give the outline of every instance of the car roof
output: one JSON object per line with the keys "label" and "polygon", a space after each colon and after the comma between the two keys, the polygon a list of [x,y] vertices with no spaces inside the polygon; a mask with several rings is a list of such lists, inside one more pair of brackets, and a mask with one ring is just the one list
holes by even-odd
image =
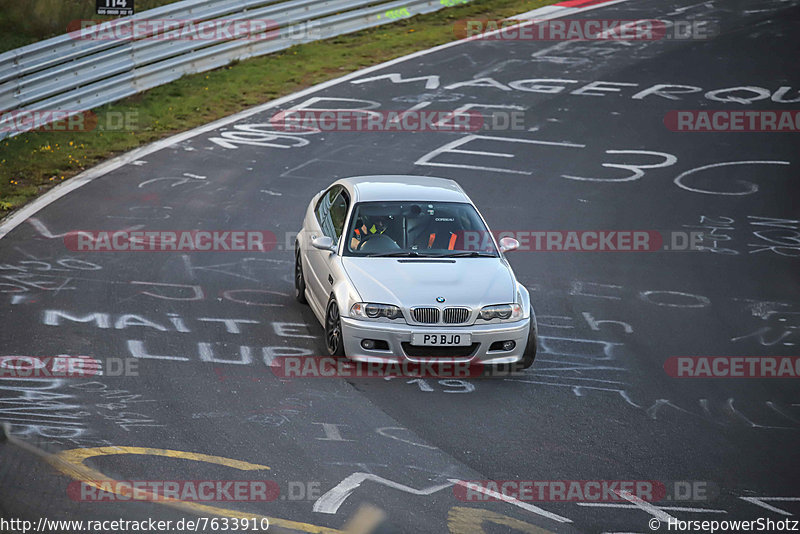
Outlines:
{"label": "car roof", "polygon": [[372,175],[351,177],[341,179],[336,182],[345,186],[353,194],[355,202],[374,201],[412,201],[463,202],[472,203],[457,182],[449,179],[412,175]]}

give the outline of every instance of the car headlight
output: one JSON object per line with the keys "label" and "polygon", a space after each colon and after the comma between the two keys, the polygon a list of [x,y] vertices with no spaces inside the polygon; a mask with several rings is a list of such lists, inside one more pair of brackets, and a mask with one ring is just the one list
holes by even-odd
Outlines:
{"label": "car headlight", "polygon": [[403,318],[402,310],[398,306],[383,304],[357,302],[351,307],[350,314],[351,317],[361,319],[377,319],[384,318],[392,320]]}
{"label": "car headlight", "polygon": [[479,317],[484,320],[489,321],[494,319],[498,319],[502,321],[516,321],[522,318],[523,314],[522,306],[518,303],[513,304],[493,305],[483,307],[480,312]]}

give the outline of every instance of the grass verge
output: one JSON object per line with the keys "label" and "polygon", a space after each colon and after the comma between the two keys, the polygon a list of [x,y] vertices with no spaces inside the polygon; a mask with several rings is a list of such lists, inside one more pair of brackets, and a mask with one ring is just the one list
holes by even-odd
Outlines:
{"label": "grass verge", "polygon": [[0,219],[57,184],[106,159],[159,139],[199,126],[242,110],[365,67],[454,40],[453,24],[456,20],[480,17],[491,19],[506,18],[558,0],[477,0],[472,3],[406,19],[387,25],[318,42],[295,46],[284,51],[244,61],[210,72],[189,76],[94,110],[103,125],[106,116],[121,117],[134,112],[137,126],[129,130],[94,130],[86,132],[30,132],[0,141]]}

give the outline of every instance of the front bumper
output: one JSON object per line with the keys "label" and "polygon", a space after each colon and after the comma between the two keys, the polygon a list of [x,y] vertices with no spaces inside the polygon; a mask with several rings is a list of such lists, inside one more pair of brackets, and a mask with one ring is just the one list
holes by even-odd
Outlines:
{"label": "front bumper", "polygon": [[[449,363],[463,362],[493,364],[506,364],[515,363],[521,360],[526,347],[530,325],[530,318],[512,323],[503,323],[463,326],[418,326],[398,323],[358,320],[341,316],[341,326],[345,352],[350,359],[363,362],[379,362],[404,360],[414,362],[429,362],[433,359],[438,362]],[[471,334],[474,348],[462,347],[462,352],[472,354],[453,356],[446,355],[414,356],[409,354],[409,348],[415,354],[424,354],[426,349],[422,347],[409,347],[414,333]],[[367,350],[362,347],[360,342],[365,339],[380,340],[388,342],[388,350]],[[515,340],[516,346],[511,351],[489,350],[493,342]]]}

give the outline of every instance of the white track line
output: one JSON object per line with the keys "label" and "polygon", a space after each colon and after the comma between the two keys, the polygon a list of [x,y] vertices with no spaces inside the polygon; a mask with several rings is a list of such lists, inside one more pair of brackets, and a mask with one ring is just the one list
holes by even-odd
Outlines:
{"label": "white track line", "polygon": [[[94,180],[127,164],[132,163],[160,150],[257,114],[279,106],[285,103],[317,92],[333,86],[381,69],[438,51],[476,40],[475,38],[466,38],[417,52],[376,65],[362,69],[263,104],[174,136],[164,139],[134,150],[105,162],[76,176],[57,186],[4,219],[0,224],[0,239],[42,209],[71,192]],[[582,8],[573,8],[563,7],[555,12],[556,5],[548,6],[522,14],[520,17],[542,20],[554,19],[630,0],[611,0],[607,2]],[[507,28],[483,34],[487,37],[508,29]],[[519,25],[531,24],[524,22]]]}
{"label": "white track line", "polygon": [[649,514],[663,522],[667,522],[672,521],[673,523],[677,522],[677,519],[658,508],[634,495],[627,491],[615,491],[619,496],[632,503]]}

